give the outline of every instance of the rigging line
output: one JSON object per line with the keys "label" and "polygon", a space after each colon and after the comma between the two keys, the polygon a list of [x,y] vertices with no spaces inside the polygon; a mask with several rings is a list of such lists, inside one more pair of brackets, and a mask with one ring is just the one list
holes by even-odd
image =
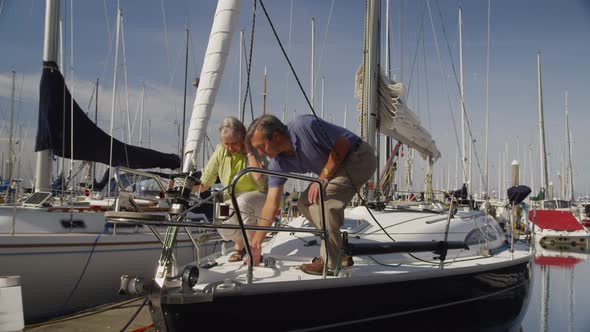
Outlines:
{"label": "rigging line", "polygon": [[[291,0],[290,5],[289,29],[288,40],[288,51],[287,53],[289,57],[291,55],[291,51],[292,29],[293,7],[293,0]],[[289,90],[289,70],[287,69],[285,73],[285,79],[286,83],[285,90],[285,97],[284,112],[288,111],[287,110]]]}
{"label": "rigging line", "polygon": [[318,79],[320,73],[320,69],[324,52],[328,33],[329,28],[331,21],[333,10],[334,4],[334,0],[332,0],[328,19],[324,33],[321,52],[320,51],[320,56],[317,69],[314,80],[314,86],[316,86],[315,82],[316,83]]}
{"label": "rigging line", "polygon": [[[422,17],[420,21],[419,26],[420,26],[418,35],[416,39],[416,49],[414,55],[410,72],[410,76],[406,95],[406,100],[408,95],[409,96],[412,85],[414,70],[416,66],[419,50],[419,43],[421,39],[424,40],[423,23],[424,19],[426,15],[426,3],[425,3],[422,10]],[[419,75],[418,73],[417,76]]]}
{"label": "rigging line", "polygon": [[[430,0],[427,0],[426,2],[429,14],[430,21],[434,39],[436,51],[437,51],[437,58],[439,63],[439,67],[441,72],[441,77],[443,81],[444,85],[452,121],[452,125],[453,125],[456,142],[459,152],[461,159],[463,158],[462,153],[459,148],[460,146],[458,134],[452,105],[449,92],[447,81],[445,78],[440,50],[438,43],[438,40],[431,11],[430,4]],[[465,177],[466,171],[464,166],[462,165],[462,170]]]}
{"label": "rigging line", "polygon": [[[94,99],[95,87],[93,86],[91,93],[91,94],[87,108],[87,110],[89,110],[93,100]],[[87,115],[88,115],[89,111],[86,111]]]}
{"label": "rigging line", "polygon": [[[260,0],[261,6],[272,30],[274,35],[289,66],[307,103],[312,113],[316,119],[319,119],[307,95],[295,70],[287,54],[267,11],[262,0]],[[361,200],[363,207],[367,205],[364,197],[360,193],[358,189],[354,187],[356,193]],[[380,228],[384,229],[382,225],[378,221],[368,207],[367,211]],[[352,179],[343,164],[342,166],[343,170],[348,178]],[[391,235],[384,230],[386,234],[391,240],[395,242]],[[322,132],[326,137],[327,135],[326,131],[322,127]],[[330,144],[333,151],[334,149],[333,144]],[[327,141],[331,143],[330,139]]]}
{"label": "rigging line", "polygon": [[[253,102],[251,88],[247,90],[245,94],[245,98],[248,97],[249,99],[250,108],[251,116],[251,120],[255,119],[254,118],[253,111]],[[245,41],[242,41],[242,45],[244,57],[246,63],[249,63]],[[244,104],[244,108],[242,111],[241,117],[245,119],[245,106]]]}
{"label": "rigging line", "polygon": [[[478,155],[477,150],[474,144],[476,140],[474,139],[469,118],[465,106],[464,98],[461,98],[461,102],[463,109],[464,114],[470,138],[470,143],[473,147],[474,152],[477,165],[481,177],[484,184],[484,187],[487,186],[485,178],[484,178]],[[441,18],[441,24],[443,32],[449,53],[451,57],[450,58],[454,76],[458,88],[460,89],[460,86],[452,57],[452,55],[443,22],[442,12],[439,5],[438,6],[438,1],[436,2],[439,13],[439,17]],[[474,186],[470,182],[470,187]]]}
{"label": "rigging line", "polygon": [[[255,28],[256,18],[256,0],[253,0],[253,4],[252,25],[250,43],[249,56],[246,60],[248,64],[247,68],[246,89],[246,93],[244,97],[244,100],[242,104],[242,118],[244,118],[245,110],[245,104],[249,93],[251,95],[250,87],[251,68],[252,62],[252,57],[254,41]],[[250,97],[252,122],[254,118],[251,96]],[[245,47],[245,44],[242,46]],[[246,55],[246,52],[243,53]]]}

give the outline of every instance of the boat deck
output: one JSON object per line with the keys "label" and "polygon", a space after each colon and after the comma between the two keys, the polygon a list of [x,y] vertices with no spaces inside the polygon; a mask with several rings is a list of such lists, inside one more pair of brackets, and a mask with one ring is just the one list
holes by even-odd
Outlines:
{"label": "boat deck", "polygon": [[129,322],[136,312],[141,309],[133,321],[127,327],[124,331],[152,331],[152,321],[147,304],[142,307],[141,306],[145,298],[135,298],[135,299],[114,303],[93,308],[71,315],[52,320],[29,325],[25,326],[25,331],[31,332],[70,331],[86,331],[90,332],[110,330],[119,331],[123,329]]}
{"label": "boat deck", "polygon": [[[385,260],[382,255],[368,256],[354,256],[354,266],[342,268],[339,275],[325,277],[329,279],[346,278],[352,283],[368,277],[381,277],[389,279],[398,277],[405,278],[408,273],[412,272],[417,279],[422,275],[430,277],[437,273],[444,275],[453,274],[452,270],[460,270],[474,268],[473,260],[476,259],[480,265],[490,267],[497,264],[502,265],[511,260],[525,260],[530,258],[530,253],[524,244],[517,243],[514,253],[509,252],[508,248],[494,255],[487,257],[480,256],[476,257],[461,257],[461,253],[453,255],[450,251],[445,263],[444,271],[440,269],[440,265],[433,261],[428,262],[417,260],[400,264]],[[300,270],[300,264],[311,262],[312,255],[307,256],[285,247],[281,248],[274,247],[270,252],[263,253],[264,258],[259,267],[253,267],[252,284],[263,283],[284,282],[306,280],[315,280],[322,279],[322,275],[311,275]],[[195,288],[201,290],[218,280],[222,274],[224,279],[247,284],[248,266],[243,262],[227,262],[228,254],[209,261],[215,266],[208,269],[200,268],[199,281]],[[274,266],[265,267],[264,261],[270,259]],[[314,251],[318,251],[319,247],[314,247]]]}

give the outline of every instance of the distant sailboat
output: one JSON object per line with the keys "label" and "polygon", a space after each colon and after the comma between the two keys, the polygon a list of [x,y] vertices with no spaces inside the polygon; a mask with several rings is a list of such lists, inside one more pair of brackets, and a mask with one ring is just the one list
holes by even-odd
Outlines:
{"label": "distant sailboat", "polygon": [[535,233],[535,237],[537,242],[561,246],[587,248],[590,238],[590,233],[573,214],[571,208],[571,202],[554,200],[548,188],[549,184],[548,178],[546,145],[545,136],[542,91],[541,66],[541,54],[539,50],[537,54],[538,82],[538,98],[539,120],[540,147],[541,163],[541,187],[537,197],[531,197],[532,207],[528,213],[528,220],[531,225],[530,229]]}
{"label": "distant sailboat", "polygon": [[[48,184],[50,171],[45,170],[39,173],[47,175],[32,195],[17,204],[0,206],[0,265],[4,274],[21,276],[23,288],[24,316],[27,323],[43,320],[74,311],[122,299],[117,293],[120,285],[120,276],[125,272],[148,276],[153,272],[152,267],[157,261],[157,252],[161,245],[161,230],[143,226],[128,227],[105,224],[103,210],[108,209],[112,201],[104,207],[88,201],[85,205],[73,204],[60,205],[58,201],[54,204],[52,194]],[[40,88],[39,117],[36,147],[42,159],[55,155],[65,158],[72,158],[128,167],[149,168],[156,167],[176,169],[180,166],[179,156],[126,144],[114,139],[112,159],[109,150],[111,137],[94,124],[72,98],[56,62],[58,36],[57,31],[60,4],[59,0],[46,0],[46,24],[43,66]],[[191,239],[185,234],[181,234],[180,245],[174,255],[181,262],[189,262],[197,258]],[[161,186],[153,197],[133,200],[144,208],[159,210],[155,196],[164,193],[167,188]],[[195,220],[207,220],[207,215],[194,213]],[[130,202],[120,199],[118,205],[131,207]],[[70,137],[70,124],[73,120],[75,132]],[[73,103],[73,118],[69,115]],[[52,165],[41,162],[37,166]]]}

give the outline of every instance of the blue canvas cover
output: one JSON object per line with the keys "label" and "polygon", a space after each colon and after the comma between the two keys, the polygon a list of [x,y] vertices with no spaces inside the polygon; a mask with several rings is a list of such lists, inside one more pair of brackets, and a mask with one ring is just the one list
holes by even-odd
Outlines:
{"label": "blue canvas cover", "polygon": [[[65,158],[71,158],[70,134],[71,122],[71,95],[65,84],[64,79],[57,66],[54,62],[45,62],[41,79],[40,86],[38,127],[36,139],[35,151],[52,150],[55,155]],[[74,130],[73,141],[73,159],[93,161],[109,165],[111,137],[101,129],[93,123],[74,100],[73,121]],[[126,144],[116,139],[113,139],[112,167],[121,166],[138,169],[155,168],[162,168],[175,169],[180,167],[180,159],[178,155],[159,152],[154,150]]]}

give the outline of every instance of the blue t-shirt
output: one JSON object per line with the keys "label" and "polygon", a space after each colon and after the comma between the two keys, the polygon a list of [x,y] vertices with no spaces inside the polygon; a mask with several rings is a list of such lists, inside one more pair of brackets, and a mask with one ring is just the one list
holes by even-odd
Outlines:
{"label": "blue t-shirt", "polygon": [[[308,114],[299,116],[291,122],[287,124],[287,129],[294,148],[294,155],[288,156],[282,153],[271,159],[268,165],[269,170],[304,174],[309,172],[319,175],[327,161],[328,157],[337,137],[342,136],[348,140],[350,144],[350,151],[355,151],[361,141],[359,137],[350,131],[346,129],[317,118],[314,115]],[[288,179],[269,175],[268,184],[269,187],[277,187],[283,185]]]}

